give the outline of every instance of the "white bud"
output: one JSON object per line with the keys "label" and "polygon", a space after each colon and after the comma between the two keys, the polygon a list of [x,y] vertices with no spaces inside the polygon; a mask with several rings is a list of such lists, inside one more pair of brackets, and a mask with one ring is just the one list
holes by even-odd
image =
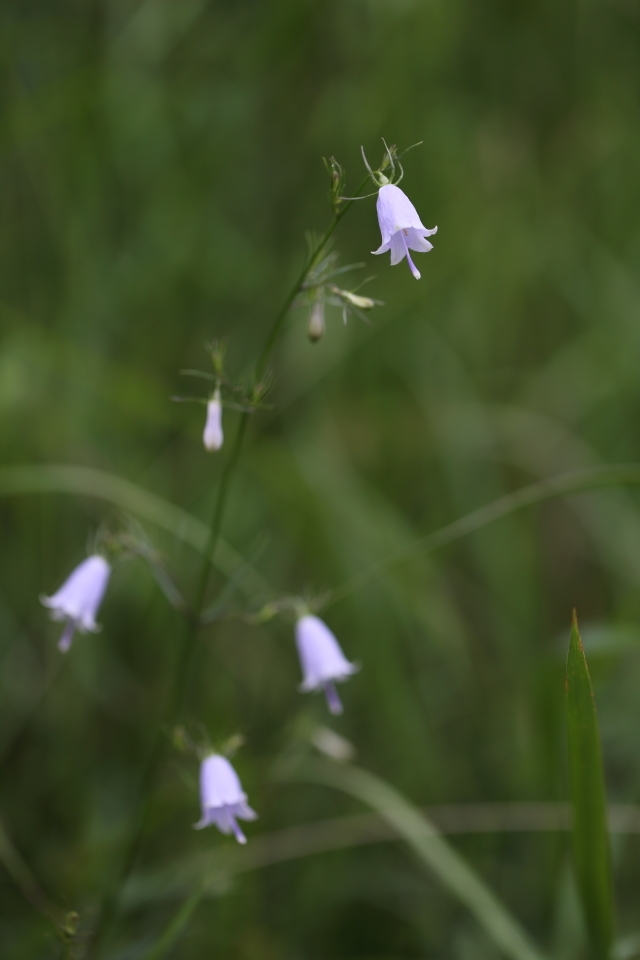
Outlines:
{"label": "white bud", "polygon": [[337,289],[338,295],[344,300],[360,309],[365,310],[372,309],[375,305],[375,301],[368,297],[361,296],[345,290]]}
{"label": "white bud", "polygon": [[348,762],[354,758],[355,754],[355,749],[352,743],[329,728],[324,726],[317,726],[311,736],[311,741],[318,750],[330,758],[339,762]]}
{"label": "white bud", "polygon": [[212,399],[210,399],[207,405],[207,413],[205,426],[203,436],[203,442],[206,450],[211,452],[219,450],[222,446],[224,437],[222,427],[222,407],[219,390],[216,390]]}
{"label": "white bud", "polygon": [[323,337],[326,327],[325,327],[324,304],[322,301],[316,301],[313,305],[311,311],[307,330],[307,334],[310,341],[315,343]]}

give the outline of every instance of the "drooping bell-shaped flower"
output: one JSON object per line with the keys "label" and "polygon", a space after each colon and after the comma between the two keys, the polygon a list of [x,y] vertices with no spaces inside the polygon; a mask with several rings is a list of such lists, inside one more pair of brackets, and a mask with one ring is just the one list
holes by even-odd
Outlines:
{"label": "drooping bell-shaped flower", "polygon": [[344,711],[334,683],[345,680],[359,669],[358,666],[347,661],[335,636],[321,619],[311,614],[304,614],[296,623],[296,640],[303,676],[303,681],[300,688],[303,692],[324,688],[329,709],[332,714],[339,714]]}
{"label": "drooping bell-shaped flower", "polygon": [[200,794],[202,813],[200,821],[194,825],[195,829],[201,829],[211,825],[217,826],[219,830],[225,834],[233,833],[239,843],[246,844],[246,838],[237,823],[237,818],[249,821],[257,819],[257,815],[247,804],[247,796],[243,791],[238,776],[229,761],[220,754],[211,754],[202,761],[200,769]]}
{"label": "drooping bell-shaped flower", "polygon": [[58,621],[66,621],[66,625],[57,647],[62,652],[67,652],[70,648],[75,630],[82,632],[97,632],[100,628],[95,619],[107,586],[111,572],[110,564],[100,555],[96,554],[86,559],[76,567],[57,592],[51,597],[41,596],[41,602],[51,610],[51,619]]}
{"label": "drooping bell-shaped flower", "polygon": [[220,396],[220,391],[216,390],[213,397],[207,402],[207,413],[205,426],[203,436],[203,442],[207,451],[212,452],[220,449],[224,439],[222,427],[222,406]]}
{"label": "drooping bell-shaped flower", "polygon": [[431,243],[424,238],[437,233],[437,226],[430,230],[424,227],[413,204],[398,186],[389,183],[380,187],[376,207],[382,238],[382,246],[372,253],[377,254],[391,251],[391,265],[397,264],[406,256],[411,271],[416,279],[420,279],[420,273],[412,261],[409,251],[428,252],[433,248]]}

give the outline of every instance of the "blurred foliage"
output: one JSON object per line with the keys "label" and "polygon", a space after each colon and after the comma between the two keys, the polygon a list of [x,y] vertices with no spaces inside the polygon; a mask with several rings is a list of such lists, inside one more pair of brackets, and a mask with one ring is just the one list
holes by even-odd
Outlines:
{"label": "blurred foliage", "polygon": [[[203,408],[169,402],[186,387],[177,370],[207,365],[204,342],[228,336],[227,372],[245,374],[304,256],[304,230],[323,228],[331,214],[321,157],[335,156],[347,168],[347,192],[362,181],[361,143],[372,160],[383,137],[402,146],[425,141],[406,158],[404,186],[428,227],[439,224],[433,253],[417,257],[423,280],[368,254],[380,244],[373,199],[354,204],[335,241],[345,263],[366,261],[367,295],[383,300],[366,325],[327,308],[327,336],[313,347],[306,338],[307,310],[293,312],[274,361],[273,410],[255,414],[222,535],[232,546],[255,562],[278,594],[329,588],[414,539],[527,482],[573,468],[640,459],[640,177],[640,11],[631,0],[543,0],[535,4],[461,0],[136,0],[6,0],[0,10],[0,312],[0,440],[3,464],[74,463],[118,473],[206,520],[224,456],[202,451]],[[635,490],[586,492],[524,511],[437,553],[399,567],[328,610],[326,620],[363,671],[343,688],[346,713],[334,727],[357,746],[359,761],[419,803],[564,799],[563,661],[572,606],[577,606],[598,699],[609,798],[640,801],[640,504]],[[38,594],[56,590],[109,510],[94,499],[42,494],[1,500],[0,599],[0,814],[4,830],[48,900],[80,915],[80,932],[88,930],[132,813],[134,789],[168,690],[180,623],[140,559],[118,567],[101,613],[103,633],[79,640],[62,664]],[[331,851],[242,873],[199,907],[173,956],[264,960],[443,957],[488,960],[496,955],[470,917],[396,843]],[[327,720],[322,698],[302,697],[291,627],[276,620],[262,627],[233,620],[206,629],[190,698],[191,718],[219,740],[239,732],[247,739],[235,762],[260,820],[247,831],[252,836],[362,809],[322,786],[274,780],[274,763],[293,743],[303,722]],[[582,956],[564,834],[492,834],[456,838],[457,846],[545,949],[561,960]],[[149,875],[205,849],[218,857],[231,840],[190,830],[198,815],[196,761],[171,754],[139,867]],[[0,941],[3,960],[54,960],[62,948],[1,867]],[[181,900],[159,895],[124,912],[113,959],[139,958]],[[619,836],[613,851],[621,935],[638,929],[638,840]],[[198,560],[187,546],[149,525],[146,532],[191,591]]]}

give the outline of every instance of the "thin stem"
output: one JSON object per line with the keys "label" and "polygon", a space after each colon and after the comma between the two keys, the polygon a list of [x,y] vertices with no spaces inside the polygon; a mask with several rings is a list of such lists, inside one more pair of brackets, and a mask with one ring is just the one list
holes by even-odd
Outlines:
{"label": "thin stem", "polygon": [[143,960],[161,960],[174,945],[186,927],[196,909],[202,900],[206,892],[206,884],[200,884],[181,906],[169,922],[159,937],[144,956]]}
{"label": "thin stem", "polygon": [[14,845],[0,820],[0,861],[25,900],[48,922],[52,924],[56,931],[56,935],[60,937],[62,911],[52,903],[47,895],[43,890],[31,869]]}
{"label": "thin stem", "polygon": [[209,533],[191,613],[185,619],[185,631],[175,670],[175,680],[163,721],[157,730],[152,748],[141,779],[139,794],[141,802],[127,841],[120,869],[105,893],[96,930],[86,954],[86,960],[98,955],[101,945],[105,940],[116,916],[119,893],[134,867],[140,850],[153,801],[153,788],[169,742],[165,731],[174,727],[181,712],[187,692],[192,663],[197,641],[200,614],[203,606],[221,526],[231,478],[238,461],[247,426],[248,414],[244,413],[241,417],[231,453],[225,465],[215,498]]}
{"label": "thin stem", "polygon": [[[248,423],[248,412],[242,412],[231,453],[225,465],[217,491],[199,578],[192,607],[185,620],[185,631],[175,671],[175,680],[163,722],[157,732],[141,781],[139,809],[125,846],[121,869],[105,893],[95,933],[87,949],[85,960],[97,957],[115,919],[120,891],[133,869],[141,847],[153,800],[153,789],[168,743],[164,730],[173,728],[182,710],[187,693],[200,622],[225,511],[231,479],[238,463]],[[322,237],[308,256],[300,274],[275,318],[255,368],[256,382],[262,377],[289,310],[298,293],[341,220],[354,201],[349,201],[338,211]],[[197,904],[197,900],[185,914],[185,924]],[[368,180],[364,180],[357,193],[361,192]]]}
{"label": "thin stem", "polygon": [[310,271],[317,261],[343,217],[358,197],[370,179],[366,177],[356,192],[354,198],[348,200],[334,215],[333,220],[316,246],[310,253],[297,280],[293,286],[280,311],[275,319],[255,368],[257,381],[264,374],[271,353],[280,333],[287,314],[300,289],[305,282]]}

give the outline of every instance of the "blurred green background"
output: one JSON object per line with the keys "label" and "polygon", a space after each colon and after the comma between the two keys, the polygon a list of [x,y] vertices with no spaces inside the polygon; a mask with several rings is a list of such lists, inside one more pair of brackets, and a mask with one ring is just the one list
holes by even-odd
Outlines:
{"label": "blurred green background", "polygon": [[[204,342],[227,335],[229,372],[246,374],[303,259],[305,229],[323,229],[331,214],[321,157],[334,155],[347,167],[348,193],[362,182],[361,146],[377,161],[383,137],[401,147],[424,140],[406,159],[404,186],[427,226],[440,225],[432,254],[415,256],[423,280],[368,253],[380,245],[373,198],[355,204],[337,231],[342,263],[365,261],[366,292],[384,301],[367,326],[330,310],[325,340],[309,345],[304,310],[292,313],[274,359],[273,410],[255,415],[225,521],[224,537],[268,578],[276,594],[330,588],[420,536],[523,484],[583,466],[640,460],[640,10],[632,0],[544,0],[533,4],[462,0],[141,0],[7,0],[0,9],[1,109],[0,126],[0,440],[3,464],[73,463],[122,475],[206,520],[228,446],[212,457],[202,450],[203,408],[170,403],[170,395],[194,391],[177,371],[207,365]],[[420,805],[565,799],[563,668],[572,606],[577,608],[596,685],[610,800],[640,802],[640,504],[636,490],[586,492],[521,512],[440,551],[396,568],[322,614],[362,671],[343,688],[345,715],[330,725],[356,745],[358,760]],[[52,593],[85,554],[87,538],[116,512],[100,501],[54,493],[0,498],[0,816],[4,830],[54,904],[77,911],[88,930],[132,813],[137,779],[163,711],[181,626],[140,560],[118,567],[101,612],[102,634],[79,639],[62,665],[39,593]],[[428,877],[398,841],[317,853],[242,871],[202,903],[172,957],[244,960],[492,958],[498,953],[465,910]],[[234,761],[260,819],[248,828],[249,842],[289,827],[362,811],[360,805],[327,788],[275,779],[274,766],[311,722],[328,722],[321,697],[302,697],[291,626],[277,620],[261,629],[234,619],[205,631],[189,705],[192,730],[200,722],[218,739],[241,732],[247,743]],[[549,953],[561,960],[583,956],[564,834],[498,832],[454,837],[455,844]],[[162,880],[202,851],[222,859],[232,840],[190,829],[198,817],[197,762],[173,752],[168,759],[138,870],[140,885],[126,900],[111,957],[139,958],[184,896]],[[3,960],[48,960],[62,955],[48,927],[0,866],[0,950]],[[613,845],[620,934],[640,928],[639,839],[620,834]],[[192,592],[198,557],[150,524],[146,532]],[[228,438],[238,415],[227,413]]]}

